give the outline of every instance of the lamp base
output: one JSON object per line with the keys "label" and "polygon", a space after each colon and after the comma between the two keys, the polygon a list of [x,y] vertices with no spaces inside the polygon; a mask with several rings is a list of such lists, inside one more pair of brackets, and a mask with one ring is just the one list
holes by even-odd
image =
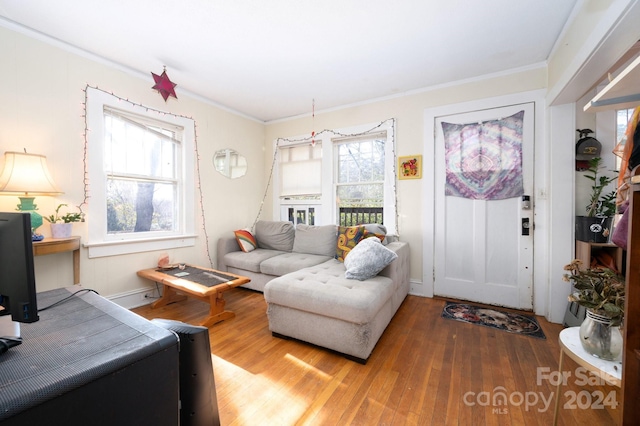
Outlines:
{"label": "lamp base", "polygon": [[34,202],[34,197],[17,197],[20,199],[21,203],[17,205],[17,210],[22,212],[26,212],[30,213],[30,216],[32,232],[33,234],[37,228],[43,225],[43,218],[37,211],[37,206]]}

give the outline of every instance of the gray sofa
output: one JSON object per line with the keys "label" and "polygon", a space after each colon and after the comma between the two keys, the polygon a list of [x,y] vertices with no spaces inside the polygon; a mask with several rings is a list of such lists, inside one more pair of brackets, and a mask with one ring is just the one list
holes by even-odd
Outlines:
{"label": "gray sofa", "polygon": [[324,347],[341,353],[361,363],[366,362],[374,347],[409,291],[409,247],[407,243],[398,241],[396,237],[385,235],[386,229],[379,224],[364,225],[365,234],[384,236],[382,244],[378,238],[363,238],[342,262],[335,257],[350,243],[344,234],[340,234],[336,226],[310,226],[299,224],[295,229],[290,222],[257,221],[255,228],[256,249],[249,252],[241,251],[235,236],[224,237],[218,240],[217,251],[218,269],[249,277],[251,282],[243,286],[264,292],[270,329],[275,336],[292,338]]}

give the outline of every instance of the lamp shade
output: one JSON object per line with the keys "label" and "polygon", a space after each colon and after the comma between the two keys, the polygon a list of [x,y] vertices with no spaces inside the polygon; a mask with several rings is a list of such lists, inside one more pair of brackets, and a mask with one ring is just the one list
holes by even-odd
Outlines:
{"label": "lamp shade", "polygon": [[33,196],[62,194],[49,173],[45,156],[41,155],[16,152],[5,152],[4,156],[5,158],[4,167],[0,175],[0,192],[9,195],[26,195]]}

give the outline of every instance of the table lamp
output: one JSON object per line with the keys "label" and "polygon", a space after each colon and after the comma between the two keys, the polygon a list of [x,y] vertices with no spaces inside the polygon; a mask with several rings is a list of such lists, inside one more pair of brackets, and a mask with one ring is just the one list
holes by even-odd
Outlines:
{"label": "table lamp", "polygon": [[30,213],[32,232],[44,223],[41,215],[36,212],[38,206],[34,204],[34,196],[47,195],[57,195],[62,193],[53,181],[47,166],[46,157],[42,155],[6,151],[4,154],[5,159],[4,163],[4,167],[0,175],[0,192],[4,195],[17,195],[21,202],[17,206],[17,210]]}

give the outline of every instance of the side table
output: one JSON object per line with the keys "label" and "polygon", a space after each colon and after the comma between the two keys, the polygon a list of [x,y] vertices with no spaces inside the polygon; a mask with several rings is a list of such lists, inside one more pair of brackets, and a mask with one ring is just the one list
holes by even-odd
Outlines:
{"label": "side table", "polygon": [[[563,358],[565,354],[580,366],[591,372],[595,373],[604,380],[614,386],[621,387],[622,366],[621,357],[614,361],[609,361],[600,359],[586,352],[580,343],[579,330],[580,327],[570,327],[561,331],[559,336],[560,354],[558,370],[562,376]],[[557,425],[562,380],[559,380],[557,385],[553,424]]]}
{"label": "side table", "polygon": [[80,236],[73,236],[66,238],[46,238],[41,241],[33,241],[33,250],[34,256],[38,256],[71,251],[73,252],[73,268],[74,284],[78,284],[80,280]]}

